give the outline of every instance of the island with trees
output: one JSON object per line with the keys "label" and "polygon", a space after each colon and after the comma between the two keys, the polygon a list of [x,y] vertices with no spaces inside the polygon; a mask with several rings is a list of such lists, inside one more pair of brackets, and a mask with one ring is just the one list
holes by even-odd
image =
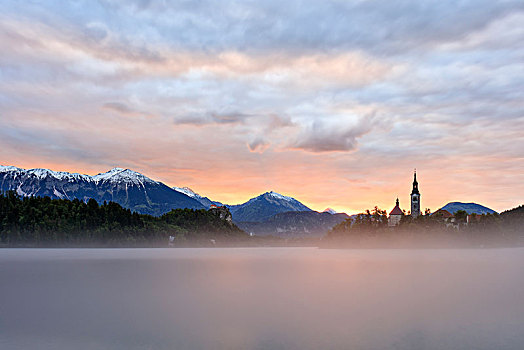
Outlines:
{"label": "island with trees", "polygon": [[458,211],[453,214],[453,222],[448,220],[437,212],[432,214],[428,211],[415,218],[409,215],[403,215],[398,225],[389,226],[387,212],[377,207],[359,214],[342,222],[331,229],[320,243],[322,247],[336,248],[341,247],[398,248],[421,247],[501,247],[524,246],[524,205],[498,214],[469,215],[464,211]]}

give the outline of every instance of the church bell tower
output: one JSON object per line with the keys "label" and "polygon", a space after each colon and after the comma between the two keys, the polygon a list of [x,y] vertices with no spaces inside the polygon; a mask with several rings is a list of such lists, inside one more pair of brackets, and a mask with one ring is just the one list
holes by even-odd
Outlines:
{"label": "church bell tower", "polygon": [[418,217],[421,214],[420,209],[420,193],[418,189],[418,184],[416,175],[416,171],[415,169],[414,175],[413,188],[411,194],[411,216],[414,218]]}

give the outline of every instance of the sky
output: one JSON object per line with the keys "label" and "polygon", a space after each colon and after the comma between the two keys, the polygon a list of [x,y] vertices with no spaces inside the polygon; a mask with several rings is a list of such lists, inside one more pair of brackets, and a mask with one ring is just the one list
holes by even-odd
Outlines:
{"label": "sky", "polygon": [[402,209],[408,210],[414,167],[418,175],[422,207],[434,211],[450,201],[477,202],[500,212],[524,203],[524,3],[520,1],[469,0],[341,1],[247,1],[112,1],[20,1],[0,0],[0,164],[94,174],[116,167],[130,168],[171,186],[187,186],[202,195],[233,205],[270,190],[294,197],[315,210],[329,208],[353,214],[375,206],[391,210],[398,195]]}

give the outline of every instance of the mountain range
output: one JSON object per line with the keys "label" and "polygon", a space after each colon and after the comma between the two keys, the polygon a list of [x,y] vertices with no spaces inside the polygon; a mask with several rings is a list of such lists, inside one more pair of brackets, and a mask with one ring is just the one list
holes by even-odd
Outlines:
{"label": "mountain range", "polygon": [[[92,198],[99,202],[112,201],[139,213],[158,216],[177,208],[208,209],[213,205],[223,206],[223,204],[200,195],[187,187],[170,187],[160,182],[152,180],[144,175],[129,169],[115,168],[94,176],[64,172],[57,172],[47,169],[26,169],[10,166],[0,166],[0,191],[12,190],[22,196],[47,196],[58,199],[78,199],[85,201]],[[328,230],[343,219],[341,215],[334,215],[333,209],[321,214],[312,210],[294,198],[269,191],[238,205],[227,205],[235,223],[244,223],[239,225],[257,234],[270,234],[285,236],[317,235]]]}
{"label": "mountain range", "polygon": [[101,204],[105,201],[112,201],[139,213],[158,216],[174,209],[181,208],[204,209],[205,207],[200,202],[161,183],[129,169],[115,168],[107,172],[93,176],[64,172],[57,172],[46,169],[32,169],[28,170],[10,166],[0,166],[0,191],[15,191],[22,196],[46,196],[59,199],[72,199],[76,198],[85,201],[92,198]]}
{"label": "mountain range", "polygon": [[[86,202],[91,197],[99,202],[112,201],[139,213],[158,216],[177,208],[208,209],[213,205],[220,206],[224,204],[200,195],[187,187],[170,187],[160,182],[152,180],[144,175],[129,169],[115,168],[94,176],[64,172],[57,172],[47,169],[24,169],[11,166],[0,166],[0,191],[15,191],[22,196],[48,196],[52,198],[79,199]],[[270,234],[284,237],[297,236],[318,236],[328,231],[331,227],[348,218],[347,214],[338,214],[330,208],[321,213],[312,210],[294,198],[277,193],[273,191],[269,191],[238,205],[224,205],[230,209],[233,220],[240,228],[258,235]],[[475,203],[452,202],[441,208],[453,213],[461,209],[471,213],[484,214],[496,211]]]}

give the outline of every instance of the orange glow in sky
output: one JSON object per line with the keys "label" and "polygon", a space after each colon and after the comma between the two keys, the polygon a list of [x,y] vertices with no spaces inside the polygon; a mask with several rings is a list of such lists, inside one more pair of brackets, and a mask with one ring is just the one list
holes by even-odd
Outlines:
{"label": "orange glow in sky", "polygon": [[399,9],[387,2],[368,7],[365,2],[310,2],[307,13],[287,3],[269,1],[240,4],[226,1],[206,7],[131,2],[107,4],[81,1],[58,6],[52,3],[7,3],[0,16],[0,123],[0,164],[94,174],[116,167],[130,168],[171,186],[187,186],[202,195],[229,204],[237,204],[270,190],[294,197],[318,212],[329,207],[341,212],[355,213],[377,206],[390,211],[398,195],[402,208],[408,211],[413,169],[418,168],[422,207],[435,211],[450,201],[475,202],[501,212],[524,203],[524,31],[515,30],[524,24],[524,14],[517,4],[461,2],[460,6],[432,3],[422,8],[414,1]]}

